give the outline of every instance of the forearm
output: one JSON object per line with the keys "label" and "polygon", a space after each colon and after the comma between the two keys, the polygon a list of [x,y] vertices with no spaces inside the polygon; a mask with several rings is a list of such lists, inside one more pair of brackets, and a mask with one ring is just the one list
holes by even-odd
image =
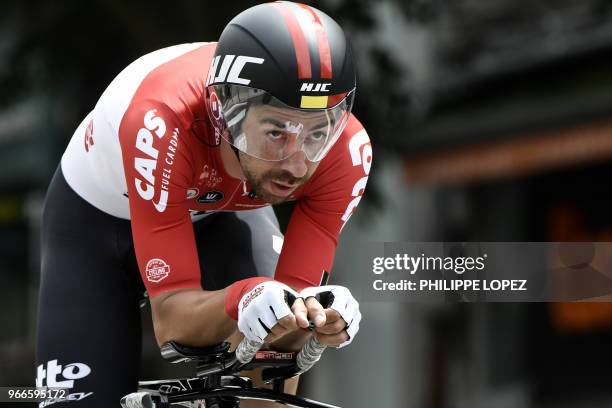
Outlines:
{"label": "forearm", "polygon": [[236,330],[236,322],[226,314],[224,306],[226,289],[218,291],[204,291],[200,289],[189,289],[161,295],[151,300],[153,321],[156,339],[159,345],[169,341],[175,341],[185,345],[199,347],[212,345],[222,342]]}

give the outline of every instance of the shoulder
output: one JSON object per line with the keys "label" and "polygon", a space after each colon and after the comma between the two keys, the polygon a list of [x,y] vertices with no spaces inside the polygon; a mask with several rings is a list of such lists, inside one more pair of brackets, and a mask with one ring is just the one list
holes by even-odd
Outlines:
{"label": "shoulder", "polygon": [[338,233],[351,216],[357,207],[365,190],[367,183],[372,162],[372,149],[369,136],[361,123],[352,114],[344,131],[334,146],[321,162],[315,173],[306,185],[300,200],[299,208],[318,224],[334,234]]}
{"label": "shoulder", "polygon": [[134,63],[138,66],[142,66],[147,73],[138,86],[134,99],[155,97],[171,106],[174,98],[189,98],[193,93],[199,96],[203,94],[205,83],[216,45],[215,43],[192,43],[179,45],[156,51],[146,55]]}
{"label": "shoulder", "polygon": [[215,43],[193,43],[178,45],[157,50],[143,56],[133,62],[117,75],[102,95],[96,109],[102,109],[110,123],[118,127],[128,109],[142,101],[153,100],[168,106],[176,112],[188,112],[191,106],[198,106],[203,103],[200,98],[204,91],[204,82],[216,45]]}
{"label": "shoulder", "polygon": [[352,113],[344,130],[335,145],[321,162],[313,178],[313,183],[315,188],[331,184],[336,186],[354,182],[355,179],[359,179],[369,174],[373,156],[370,138],[366,130],[359,120]]}
{"label": "shoulder", "polygon": [[134,129],[139,133],[141,128],[154,133],[161,139],[166,133],[166,129],[180,125],[177,116],[173,109],[164,103],[153,99],[147,99],[132,103],[125,114],[121,123],[119,135],[120,139],[124,137],[128,133],[133,133]]}
{"label": "shoulder", "polygon": [[372,150],[370,138],[366,130],[359,120],[352,114],[351,114],[346,127],[335,146],[330,153],[329,161],[339,161],[344,162],[352,167],[362,166],[368,174],[372,159]]}

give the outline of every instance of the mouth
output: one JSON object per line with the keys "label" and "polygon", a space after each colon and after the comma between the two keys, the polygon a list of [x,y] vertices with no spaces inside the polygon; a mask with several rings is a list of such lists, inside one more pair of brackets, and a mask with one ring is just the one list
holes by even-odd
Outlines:
{"label": "mouth", "polygon": [[289,184],[272,180],[269,180],[268,184],[269,186],[269,190],[273,195],[284,198],[288,197],[295,189],[298,186],[295,184]]}

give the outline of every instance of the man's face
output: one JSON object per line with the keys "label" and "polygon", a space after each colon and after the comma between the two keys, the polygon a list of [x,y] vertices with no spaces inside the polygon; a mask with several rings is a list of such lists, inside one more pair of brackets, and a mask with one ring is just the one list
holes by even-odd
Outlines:
{"label": "man's face", "polygon": [[321,123],[328,123],[324,113],[314,114],[301,112],[289,109],[261,105],[249,108],[242,125],[242,130],[246,137],[246,143],[253,143],[256,137],[258,143],[262,142],[263,148],[275,149],[281,147],[290,155],[285,159],[277,161],[265,160],[240,152],[240,160],[243,171],[258,197],[271,204],[278,204],[284,202],[299,187],[306,183],[314,173],[320,162],[313,162],[308,160],[304,151],[300,147],[308,148],[307,143],[313,145],[326,136],[321,130]]}

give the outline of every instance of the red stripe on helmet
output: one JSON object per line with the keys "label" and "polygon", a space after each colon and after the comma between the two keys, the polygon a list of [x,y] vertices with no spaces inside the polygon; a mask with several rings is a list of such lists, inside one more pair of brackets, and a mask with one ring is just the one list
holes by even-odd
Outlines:
{"label": "red stripe on helmet", "polygon": [[319,17],[313,9],[307,5],[303,4],[299,4],[300,7],[308,12],[312,17],[317,38],[317,43],[319,52],[320,68],[320,75],[322,79],[332,79],[332,71],[331,52],[327,34]]}
{"label": "red stripe on helmet", "polygon": [[273,6],[280,12],[286,23],[293,41],[298,68],[298,75],[299,79],[307,79],[312,78],[312,72],[310,56],[307,41],[296,17],[291,10],[289,6],[280,2],[276,2],[271,4]]}
{"label": "red stripe on helmet", "polygon": [[328,108],[336,106],[339,103],[347,96],[348,92],[343,92],[343,93],[332,95],[329,96],[327,106]]}

